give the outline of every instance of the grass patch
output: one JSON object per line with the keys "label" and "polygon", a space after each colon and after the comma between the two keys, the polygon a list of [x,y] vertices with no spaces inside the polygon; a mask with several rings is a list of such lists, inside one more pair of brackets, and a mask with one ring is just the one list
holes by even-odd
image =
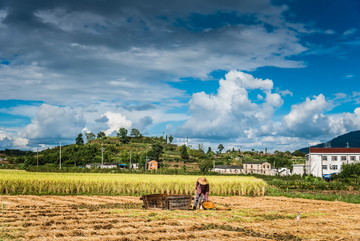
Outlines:
{"label": "grass patch", "polygon": [[269,196],[281,196],[293,198],[299,198],[316,200],[333,201],[340,201],[350,203],[360,204],[360,195],[348,194],[327,193],[323,193],[320,191],[317,193],[312,192],[304,190],[284,190],[274,187],[269,187],[267,190],[266,195]]}

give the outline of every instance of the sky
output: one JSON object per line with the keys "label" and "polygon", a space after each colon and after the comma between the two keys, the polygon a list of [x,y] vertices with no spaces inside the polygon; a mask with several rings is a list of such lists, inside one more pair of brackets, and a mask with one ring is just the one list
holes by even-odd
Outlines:
{"label": "sky", "polygon": [[104,131],[108,136],[114,136],[121,126],[128,129],[137,128],[146,136],[173,136],[176,144],[186,143],[196,148],[200,145],[215,148],[222,143],[226,149],[247,150],[290,151],[327,141],[339,135],[360,129],[360,0],[245,0],[241,1],[231,0],[102,0],[0,0],[0,150],[8,148],[36,150],[63,144],[72,144],[79,133]]}

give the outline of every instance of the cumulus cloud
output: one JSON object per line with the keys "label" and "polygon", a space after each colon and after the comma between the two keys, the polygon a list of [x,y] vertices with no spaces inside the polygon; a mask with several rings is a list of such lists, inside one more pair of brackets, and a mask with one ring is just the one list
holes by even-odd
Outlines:
{"label": "cumulus cloud", "polygon": [[125,116],[119,113],[116,113],[110,112],[109,111],[105,113],[102,118],[105,119],[104,117],[106,117],[107,120],[106,123],[109,129],[105,130],[105,134],[108,136],[114,133],[115,132],[119,131],[120,128],[124,128],[128,129],[132,126],[132,122],[129,120],[127,120]]}
{"label": "cumulus cloud", "polygon": [[[240,143],[242,147],[233,143],[234,147],[251,149],[256,148],[267,148],[271,150],[292,150],[310,145],[315,142],[319,143],[326,133],[333,137],[354,130],[360,129],[360,108],[356,108],[353,113],[332,114],[328,113],[336,106],[333,102],[340,98],[344,98],[344,94],[339,94],[332,100],[327,100],[323,94],[306,98],[304,102],[292,105],[290,111],[279,120],[274,116],[274,112],[284,104],[281,93],[275,93],[272,80],[257,79],[251,75],[238,71],[233,70],[226,74],[224,79],[220,79],[217,94],[207,94],[203,92],[194,93],[189,103],[189,108],[192,116],[176,131],[178,136],[206,139],[216,139],[221,143],[221,139],[234,140]],[[249,98],[251,91],[261,92],[253,99]]]}
{"label": "cumulus cloud", "polygon": [[354,113],[330,114],[326,113],[334,107],[333,101],[339,98],[344,98],[347,96],[341,93],[336,95],[335,99],[331,100],[326,100],[325,96],[321,94],[312,98],[308,98],[302,103],[292,106],[290,113],[283,117],[281,126],[278,129],[278,134],[286,136],[295,136],[305,138],[314,138],[323,137],[328,134],[333,137],[351,131],[360,129],[360,108],[355,108]]}
{"label": "cumulus cloud", "polygon": [[43,138],[48,139],[73,138],[75,134],[81,132],[85,125],[85,120],[82,114],[77,112],[71,108],[65,107],[54,106],[46,104],[42,104],[38,109],[35,115],[30,124],[25,127],[21,134],[23,137],[31,139],[41,139]]}
{"label": "cumulus cloud", "polygon": [[284,123],[289,127],[294,127],[302,124],[302,123],[311,121],[314,117],[315,116],[321,114],[325,109],[328,105],[328,103],[327,103],[324,95],[320,94],[320,95],[314,97],[314,99],[306,98],[305,102],[302,103],[297,105],[293,105],[289,114],[287,114],[284,118]]}
{"label": "cumulus cloud", "polygon": [[[272,93],[273,84],[272,80],[266,79],[259,79],[249,74],[240,71],[232,70],[225,77],[219,81],[219,88],[217,93],[212,95],[201,92],[193,94],[189,104],[189,108],[191,112],[191,117],[183,126],[178,129],[182,136],[197,137],[229,137],[246,136],[250,138],[264,131],[268,131],[265,126],[271,119],[275,109],[283,104],[281,96],[277,93]],[[249,98],[249,93],[252,89],[260,92],[267,97],[260,103],[256,103]]]}
{"label": "cumulus cloud", "polygon": [[28,148],[29,141],[27,138],[19,137],[13,137],[6,133],[2,131],[0,131],[0,149],[13,148],[17,148],[21,149]]}

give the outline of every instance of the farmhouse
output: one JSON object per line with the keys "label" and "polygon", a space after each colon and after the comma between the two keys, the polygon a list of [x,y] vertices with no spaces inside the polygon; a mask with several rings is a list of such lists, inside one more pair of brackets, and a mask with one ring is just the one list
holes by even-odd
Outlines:
{"label": "farmhouse", "polygon": [[360,162],[360,148],[309,148],[309,152],[306,156],[306,160],[305,169],[306,174],[310,174],[319,177],[324,177],[341,172],[341,168],[343,164],[349,164],[353,163]]}
{"label": "farmhouse", "polygon": [[158,162],[154,160],[150,161],[147,163],[147,169],[150,170],[157,170],[158,168]]}
{"label": "farmhouse", "polygon": [[274,171],[271,169],[271,165],[269,162],[263,161],[259,161],[257,162],[244,162],[243,165],[243,173],[246,174],[253,174],[270,175],[275,175]]}
{"label": "farmhouse", "polygon": [[211,170],[214,172],[225,174],[241,174],[243,171],[243,167],[239,165],[215,165],[215,167]]}

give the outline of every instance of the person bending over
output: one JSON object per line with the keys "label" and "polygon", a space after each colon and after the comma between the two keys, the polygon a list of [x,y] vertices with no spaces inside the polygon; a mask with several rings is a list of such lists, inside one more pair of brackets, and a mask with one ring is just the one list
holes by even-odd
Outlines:
{"label": "person bending over", "polygon": [[202,204],[203,201],[208,201],[209,193],[210,189],[209,188],[209,184],[208,180],[204,177],[200,178],[198,178],[196,184],[195,188],[196,192],[195,201],[193,208],[194,209],[195,209]]}

